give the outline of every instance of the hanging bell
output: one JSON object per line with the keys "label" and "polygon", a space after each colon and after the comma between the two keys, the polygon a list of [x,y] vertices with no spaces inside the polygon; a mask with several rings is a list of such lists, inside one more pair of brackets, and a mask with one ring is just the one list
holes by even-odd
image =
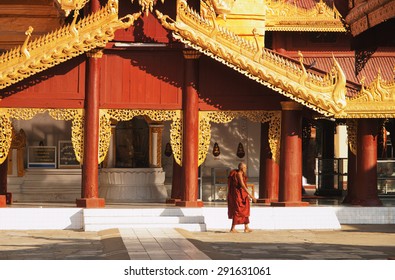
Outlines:
{"label": "hanging bell", "polygon": [[165,147],[165,153],[164,151],[165,156],[170,157],[172,154],[172,149],[170,143],[167,143]]}
{"label": "hanging bell", "polygon": [[243,158],[245,155],[245,153],[243,145],[240,141],[237,148],[237,152],[236,154],[239,158]]}
{"label": "hanging bell", "polygon": [[215,142],[213,148],[213,152],[212,152],[214,156],[214,157],[218,157],[220,154],[220,150],[219,146],[217,142]]}

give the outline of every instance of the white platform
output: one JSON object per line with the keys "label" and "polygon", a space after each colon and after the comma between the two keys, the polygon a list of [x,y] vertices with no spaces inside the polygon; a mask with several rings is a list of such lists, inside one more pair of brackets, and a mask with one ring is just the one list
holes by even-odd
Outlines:
{"label": "white platform", "polygon": [[[96,231],[109,228],[182,228],[192,231],[201,231],[221,229],[229,229],[231,221],[227,217],[227,207],[212,207],[194,208],[158,207],[160,208],[102,209],[60,208],[0,208],[0,230],[31,230],[54,229],[70,229],[92,231]],[[284,208],[274,207],[255,207],[251,208],[250,226],[254,229],[273,229],[277,230],[286,229],[340,229],[340,224],[395,224],[395,207],[289,207]]]}

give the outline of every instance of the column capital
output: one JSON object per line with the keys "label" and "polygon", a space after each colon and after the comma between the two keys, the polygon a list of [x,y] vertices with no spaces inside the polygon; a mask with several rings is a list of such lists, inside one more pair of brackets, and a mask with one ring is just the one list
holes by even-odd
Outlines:
{"label": "column capital", "polygon": [[303,109],[303,105],[294,101],[283,101],[281,102],[280,102],[282,110],[286,111],[290,111],[301,110]]}
{"label": "column capital", "polygon": [[88,58],[102,58],[103,56],[103,50],[101,49],[95,49],[88,51],[86,54]]}
{"label": "column capital", "polygon": [[199,59],[201,54],[198,51],[194,50],[183,50],[183,55],[185,59]]}

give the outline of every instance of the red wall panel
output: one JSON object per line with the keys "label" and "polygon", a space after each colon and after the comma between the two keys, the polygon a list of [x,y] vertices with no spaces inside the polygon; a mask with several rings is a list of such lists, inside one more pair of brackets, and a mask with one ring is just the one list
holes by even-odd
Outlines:
{"label": "red wall panel", "polygon": [[55,108],[82,108],[85,94],[85,54],[57,66],[37,74],[24,80],[1,91],[1,95],[2,99],[0,105],[2,107]]}
{"label": "red wall panel", "polygon": [[101,108],[136,108],[169,109],[180,109],[181,105],[183,70],[183,57],[179,52],[161,51],[159,50],[154,52],[146,51],[125,51],[117,53],[107,53],[103,58],[103,62],[101,70]]}

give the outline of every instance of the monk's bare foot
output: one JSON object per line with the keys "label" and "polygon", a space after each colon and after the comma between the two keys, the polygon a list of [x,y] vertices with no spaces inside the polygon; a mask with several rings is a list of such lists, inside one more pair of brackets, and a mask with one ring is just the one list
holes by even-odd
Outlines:
{"label": "monk's bare foot", "polygon": [[252,230],[248,228],[249,229],[245,229],[244,232],[247,233],[251,233],[252,231]]}
{"label": "monk's bare foot", "polygon": [[238,233],[238,231],[234,229],[232,229],[231,228],[230,233]]}

